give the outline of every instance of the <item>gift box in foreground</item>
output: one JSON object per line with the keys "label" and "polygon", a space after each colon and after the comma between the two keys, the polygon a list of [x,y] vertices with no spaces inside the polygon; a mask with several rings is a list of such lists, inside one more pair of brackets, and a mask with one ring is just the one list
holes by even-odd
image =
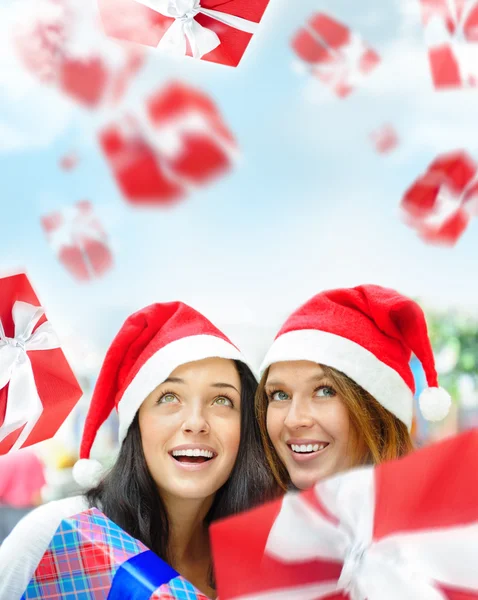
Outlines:
{"label": "gift box in foreground", "polygon": [[0,278],[0,454],[52,438],[82,396],[82,391],[60,347],[60,343],[25,273]]}
{"label": "gift box in foreground", "polygon": [[274,599],[303,600],[478,600],[478,481],[476,475],[478,467],[478,429],[417,451],[404,458],[373,467],[363,467],[325,480],[306,492],[290,492],[280,501],[267,504],[247,513],[211,525],[212,546],[218,593],[221,600],[270,600]]}
{"label": "gift box in foreground", "polygon": [[54,535],[21,599],[24,600],[57,599],[108,600],[209,600],[142,543],[132,537],[105,516],[101,511],[94,508],[63,520]]}
{"label": "gift box in foreground", "polygon": [[175,55],[186,55],[201,59],[234,67],[238,65],[253,36],[257,31],[269,0],[97,0],[106,34],[116,38],[157,47],[159,49]]}

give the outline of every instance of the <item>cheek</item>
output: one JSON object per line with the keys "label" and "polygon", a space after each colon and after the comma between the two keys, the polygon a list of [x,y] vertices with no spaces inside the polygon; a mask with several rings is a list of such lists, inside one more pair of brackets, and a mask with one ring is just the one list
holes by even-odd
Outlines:
{"label": "cheek", "polygon": [[220,441],[222,447],[226,453],[228,459],[235,460],[239,449],[241,430],[241,422],[240,415],[238,414],[228,419],[221,420],[214,424],[214,431],[217,437]]}
{"label": "cheek", "polygon": [[330,425],[330,432],[340,445],[347,446],[349,441],[351,429],[349,413],[347,408],[341,399],[337,399],[337,401],[332,405],[328,421]]}
{"label": "cheek", "polygon": [[266,415],[266,422],[267,432],[274,446],[279,440],[280,433],[282,429],[282,425],[284,420],[284,416],[280,410],[270,409],[272,408],[268,407]]}

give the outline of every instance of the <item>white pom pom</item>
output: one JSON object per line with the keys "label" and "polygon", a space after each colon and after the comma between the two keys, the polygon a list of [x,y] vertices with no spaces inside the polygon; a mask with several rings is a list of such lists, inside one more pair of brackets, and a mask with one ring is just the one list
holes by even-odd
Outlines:
{"label": "white pom pom", "polygon": [[424,418],[428,421],[440,421],[448,415],[451,405],[451,397],[445,389],[438,387],[431,387],[423,390],[419,397],[419,404],[420,410]]}
{"label": "white pom pom", "polygon": [[96,460],[90,459],[81,459],[74,464],[72,473],[75,481],[84,489],[89,489],[98,485],[105,475],[105,471],[101,463]]}

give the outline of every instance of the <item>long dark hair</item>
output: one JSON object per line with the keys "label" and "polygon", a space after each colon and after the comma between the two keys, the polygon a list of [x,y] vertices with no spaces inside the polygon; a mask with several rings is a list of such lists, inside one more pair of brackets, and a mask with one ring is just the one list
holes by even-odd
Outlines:
{"label": "long dark hair", "polygon": [[[143,451],[138,418],[137,414],[120,449],[116,462],[108,474],[99,485],[86,493],[90,507],[97,507],[109,518],[168,562],[172,559],[168,551],[170,528],[167,512],[156,485],[148,469]],[[278,490],[262,450],[260,430],[254,414],[254,399],[257,383],[250,369],[241,361],[234,361],[241,381],[241,429],[239,449],[235,465],[229,479],[217,492],[213,504],[206,517],[207,525],[213,521],[248,509],[277,495]]]}

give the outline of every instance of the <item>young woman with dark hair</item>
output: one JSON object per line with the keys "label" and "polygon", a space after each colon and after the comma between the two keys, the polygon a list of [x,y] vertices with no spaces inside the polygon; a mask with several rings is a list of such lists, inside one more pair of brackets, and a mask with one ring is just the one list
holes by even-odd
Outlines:
{"label": "young woman with dark hair", "polygon": [[292,488],[307,489],[320,480],[345,470],[364,464],[375,464],[402,456],[411,451],[413,446],[409,431],[412,423],[415,386],[409,363],[412,351],[422,363],[429,387],[422,392],[419,403],[423,416],[431,421],[445,417],[451,402],[448,394],[438,386],[433,356],[424,315],[417,303],[393,290],[373,285],[364,285],[353,288],[329,290],[316,295],[295,311],[283,325],[267,354],[261,368],[262,376],[256,395],[256,411],[266,456],[277,483],[284,491]]}
{"label": "young woman with dark hair", "polygon": [[[92,507],[98,507],[106,516],[158,554],[208,597],[215,597],[214,582],[209,547],[208,524],[216,519],[245,510],[271,497],[276,487],[261,448],[260,432],[253,410],[256,381],[240,352],[220,331],[198,312],[180,302],[149,306],[128,318],[108,351],[97,382],[86,421],[80,452],[80,460],[74,467],[75,479],[88,490],[85,495],[50,503],[39,508],[22,520],[0,549],[0,600],[14,600],[20,598],[61,520]],[[114,407],[118,409],[121,445],[117,459],[109,473],[104,473],[98,463],[88,458],[97,432]]]}

